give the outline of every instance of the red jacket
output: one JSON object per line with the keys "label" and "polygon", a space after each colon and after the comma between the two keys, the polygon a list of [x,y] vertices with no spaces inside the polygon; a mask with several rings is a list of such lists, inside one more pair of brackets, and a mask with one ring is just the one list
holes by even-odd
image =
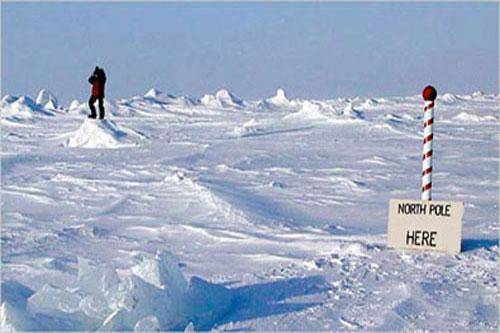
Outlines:
{"label": "red jacket", "polygon": [[98,80],[95,80],[92,84],[92,96],[97,97],[100,95],[99,83]]}
{"label": "red jacket", "polygon": [[101,69],[96,69],[89,79],[88,81],[92,84],[92,90],[91,92],[93,97],[104,97],[104,90],[106,80],[106,76],[103,70]]}

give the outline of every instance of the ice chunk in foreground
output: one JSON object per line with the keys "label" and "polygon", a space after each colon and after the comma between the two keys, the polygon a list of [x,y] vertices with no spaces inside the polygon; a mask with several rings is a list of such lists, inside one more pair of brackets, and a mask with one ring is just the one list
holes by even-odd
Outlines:
{"label": "ice chunk in foreground", "polygon": [[2,283],[1,288],[1,296],[3,302],[8,302],[12,305],[21,308],[25,308],[27,304],[27,299],[35,293],[29,288],[15,281],[8,280]]}
{"label": "ice chunk in foreground", "polygon": [[93,266],[88,260],[82,258],[78,258],[79,267],[76,291],[81,294],[87,295],[80,301],[80,306],[82,310],[87,316],[95,318],[104,319],[110,315],[116,309],[126,304],[125,300],[127,291],[127,286],[122,283],[115,270],[106,265]]}
{"label": "ice chunk in foreground", "polygon": [[227,313],[231,309],[233,298],[232,291],[220,285],[212,284],[197,277],[192,277],[190,281],[187,296],[187,301],[184,305],[186,309],[187,316],[195,327],[202,330],[211,328],[211,325],[217,321]]}
{"label": "ice chunk in foreground", "polygon": [[107,293],[114,290],[120,281],[116,271],[110,267],[105,265],[99,266],[92,266],[89,260],[82,258],[78,258],[78,279],[77,283],[79,291],[86,293],[93,294]]}
{"label": "ice chunk in foreground", "polygon": [[158,252],[155,256],[155,258],[144,258],[141,263],[131,268],[131,271],[136,275],[140,277],[145,281],[161,289],[167,288],[172,288],[172,290],[184,292],[187,288],[187,282],[178,267],[177,261],[175,259],[169,252],[163,251],[165,252]]}
{"label": "ice chunk in foreground", "polygon": [[190,324],[199,329],[209,329],[232,308],[233,292],[223,286],[213,284],[196,277],[187,282],[179,268],[176,259],[168,252],[158,252],[154,257],[146,254],[139,264],[118,273],[108,265],[95,265],[83,258],[78,259],[79,271],[73,285],[63,289],[47,284],[35,292],[15,282],[3,284],[4,301],[0,309],[0,323],[2,331],[13,330],[75,330],[86,331],[91,330],[112,331],[148,331],[183,330]]}
{"label": "ice chunk in foreground", "polygon": [[130,306],[121,308],[112,313],[104,322],[100,330],[134,330],[136,323],[148,316],[152,315],[159,318],[161,328],[171,329],[184,318],[180,318],[179,313],[175,308],[175,300],[164,290],[156,287],[135,276],[130,276],[130,281],[131,289],[126,293],[130,301]]}
{"label": "ice chunk in foreground", "polygon": [[77,295],[61,289],[46,284],[32,296],[28,300],[28,308],[32,313],[36,314],[38,313],[47,315],[58,316],[66,313],[74,313],[79,311],[81,298]]}
{"label": "ice chunk in foreground", "polygon": [[97,328],[99,324],[99,318],[93,318],[84,313],[81,306],[82,297],[75,293],[46,284],[32,296],[28,300],[27,308],[29,312],[36,320],[39,325],[38,329],[50,328],[52,330],[93,330]]}
{"label": "ice chunk in foreground", "polygon": [[37,326],[31,315],[27,312],[26,307],[28,298],[33,295],[33,291],[29,288],[15,281],[6,281],[2,283],[1,288],[2,303],[0,306],[0,331],[4,332],[27,331],[35,330]]}
{"label": "ice chunk in foreground", "polygon": [[195,330],[194,324],[191,322],[185,327],[184,332],[194,332]]}
{"label": "ice chunk in foreground", "polygon": [[134,331],[141,332],[157,332],[161,330],[160,325],[158,320],[155,316],[151,315],[142,319],[137,322],[134,328]]}
{"label": "ice chunk in foreground", "polygon": [[25,309],[19,308],[14,306],[7,302],[3,302],[0,306],[0,332],[34,331],[38,326],[31,316],[27,313]]}

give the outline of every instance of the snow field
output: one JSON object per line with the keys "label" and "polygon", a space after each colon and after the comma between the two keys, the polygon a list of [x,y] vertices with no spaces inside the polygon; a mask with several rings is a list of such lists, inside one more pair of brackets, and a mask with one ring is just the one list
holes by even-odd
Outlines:
{"label": "snow field", "polygon": [[2,296],[0,319],[2,330],[309,330],[496,330],[498,323],[498,96],[475,93],[468,95],[442,94],[436,102],[434,197],[466,202],[461,255],[387,250],[385,239],[388,198],[419,198],[423,102],[419,96],[320,100],[290,99],[282,89],[272,98],[246,102],[225,89],[204,98],[178,97],[150,89],[145,95],[107,102],[107,121],[85,120],[86,105],[73,102],[69,108],[58,105],[56,97],[44,89],[37,98],[5,96],[0,104],[2,127]]}

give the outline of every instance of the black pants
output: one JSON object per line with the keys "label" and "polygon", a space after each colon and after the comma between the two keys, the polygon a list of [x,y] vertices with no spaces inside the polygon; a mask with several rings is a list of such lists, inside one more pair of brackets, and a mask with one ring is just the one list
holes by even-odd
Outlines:
{"label": "black pants", "polygon": [[99,105],[100,119],[103,119],[105,114],[103,98],[105,97],[99,96],[91,96],[89,100],[89,106],[91,111],[91,115],[89,115],[93,118],[96,118],[96,110],[94,104],[98,99]]}

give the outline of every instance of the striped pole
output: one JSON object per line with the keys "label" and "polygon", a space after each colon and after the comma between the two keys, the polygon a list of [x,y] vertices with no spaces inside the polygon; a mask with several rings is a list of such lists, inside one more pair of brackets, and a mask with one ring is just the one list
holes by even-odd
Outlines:
{"label": "striped pole", "polygon": [[437,93],[435,88],[431,86],[427,86],[423,91],[423,97],[425,102],[424,113],[424,129],[422,174],[422,187],[421,200],[426,201],[431,200],[432,178],[432,167],[433,145],[433,133],[434,111],[434,102],[437,96]]}

